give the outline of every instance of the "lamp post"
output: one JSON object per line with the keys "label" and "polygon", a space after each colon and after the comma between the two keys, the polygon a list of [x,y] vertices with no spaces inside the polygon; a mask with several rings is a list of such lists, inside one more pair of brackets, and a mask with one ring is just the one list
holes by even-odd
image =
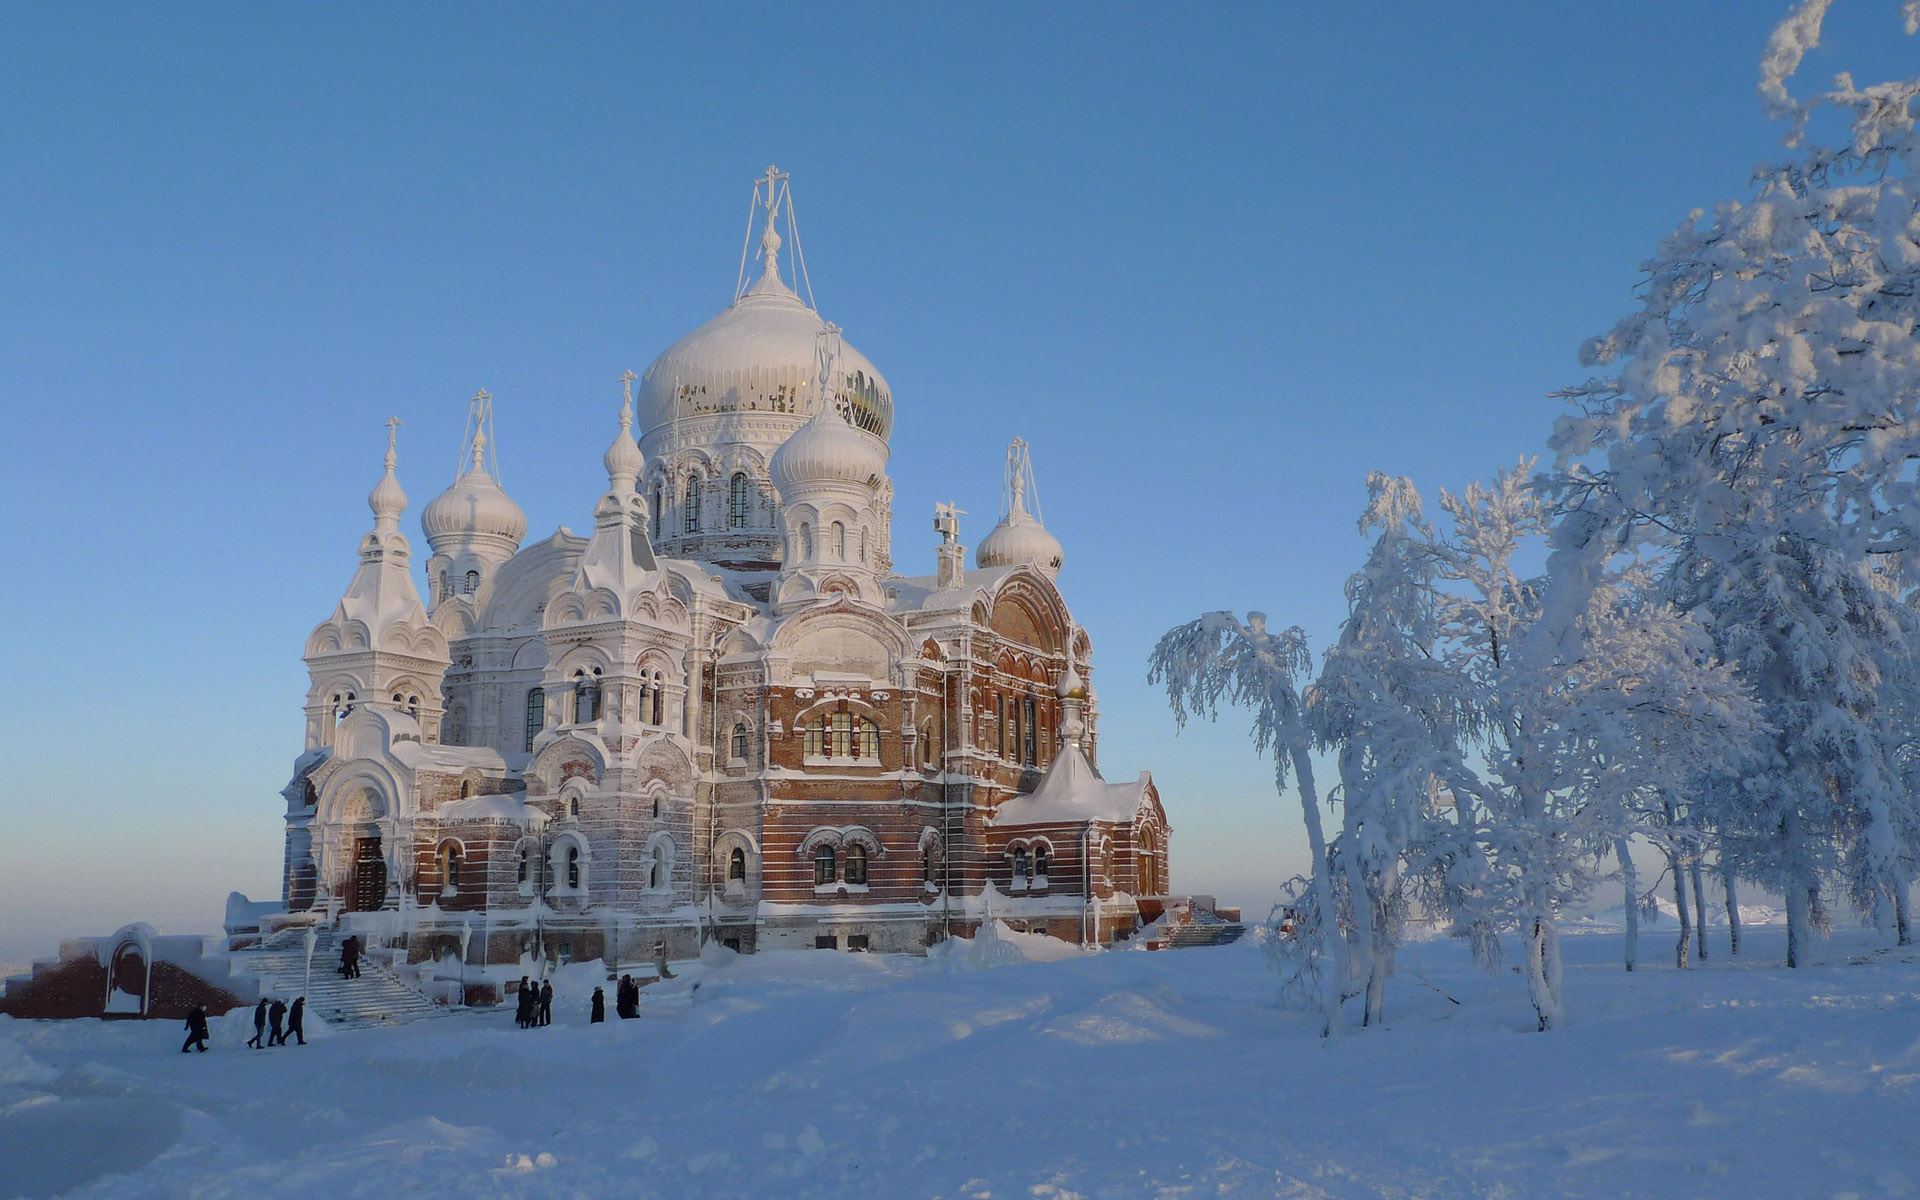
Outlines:
{"label": "lamp post", "polygon": [[302,995],[310,993],[311,969],[311,962],[317,939],[317,931],[309,925],[303,936],[305,951],[305,965]]}
{"label": "lamp post", "polygon": [[467,1006],[467,972],[468,964],[471,954],[471,942],[474,932],[471,915],[464,920],[464,934],[462,946],[461,965],[461,995],[463,1008]]}

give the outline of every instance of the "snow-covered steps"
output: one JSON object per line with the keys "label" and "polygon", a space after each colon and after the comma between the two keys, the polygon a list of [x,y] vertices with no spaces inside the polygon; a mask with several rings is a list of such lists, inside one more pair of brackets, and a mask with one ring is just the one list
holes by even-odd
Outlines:
{"label": "snow-covered steps", "polygon": [[252,975],[261,980],[262,994],[288,999],[305,994],[309,1012],[331,1024],[358,1025],[392,1024],[447,1014],[448,1010],[433,1003],[370,958],[362,956],[360,977],[349,979],[338,973],[338,953],[333,935],[329,930],[316,938],[310,977],[305,943],[297,936],[289,947],[283,935],[264,948],[233,953],[234,972]]}
{"label": "snow-covered steps", "polygon": [[1170,929],[1165,940],[1166,947],[1175,949],[1225,945],[1236,941],[1245,934],[1245,925],[1238,923],[1198,923],[1176,926]]}

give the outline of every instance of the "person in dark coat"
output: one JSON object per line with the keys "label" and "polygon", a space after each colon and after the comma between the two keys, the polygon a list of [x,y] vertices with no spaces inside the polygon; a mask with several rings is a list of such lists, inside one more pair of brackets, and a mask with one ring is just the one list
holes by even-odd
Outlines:
{"label": "person in dark coat", "polygon": [[621,1019],[631,1019],[637,1015],[637,991],[630,975],[623,975],[618,983],[616,993],[616,1012]]}
{"label": "person in dark coat", "polygon": [[[289,1010],[287,1030],[288,1035],[296,1038],[299,1045],[305,1046],[304,1025],[305,997],[296,997]],[[285,1044],[284,1037],[281,1044]]]}
{"label": "person in dark coat", "polygon": [[353,969],[352,956],[353,939],[349,937],[340,944],[340,964],[337,972],[344,978],[351,978]]}
{"label": "person in dark coat", "polygon": [[268,1016],[270,1027],[270,1035],[266,1043],[268,1047],[284,1045],[286,1040],[283,1025],[287,1010],[286,1004],[276,997],[269,1008]]}
{"label": "person in dark coat", "polygon": [[186,1053],[190,1047],[196,1047],[202,1053],[207,1052],[209,1032],[207,1015],[203,1007],[195,1006],[188,1013],[185,1026],[188,1036],[182,1047],[182,1053]]}
{"label": "person in dark coat", "polygon": [[361,969],[359,964],[363,949],[358,936],[354,935],[349,937],[343,947],[347,977],[356,979],[361,977]]}
{"label": "person in dark coat", "polygon": [[263,1039],[265,1035],[268,1011],[270,1003],[268,998],[262,997],[255,1008],[254,1019],[255,1031],[254,1036],[245,1044],[253,1048],[262,1048]]}
{"label": "person in dark coat", "polygon": [[523,1029],[529,1027],[532,1018],[533,1006],[533,990],[529,977],[523,975],[517,991],[516,1020],[519,1027]]}
{"label": "person in dark coat", "polygon": [[603,1023],[605,1019],[605,1000],[603,988],[597,986],[592,994],[591,1003],[590,1023]]}
{"label": "person in dark coat", "polygon": [[538,1025],[545,1026],[552,1024],[552,1004],[554,992],[550,979],[541,985],[538,1012]]}

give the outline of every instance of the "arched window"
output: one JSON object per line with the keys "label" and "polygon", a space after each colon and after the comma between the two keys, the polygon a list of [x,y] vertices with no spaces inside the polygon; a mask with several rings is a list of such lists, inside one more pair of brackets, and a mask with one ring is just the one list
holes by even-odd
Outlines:
{"label": "arched window", "polygon": [[661,808],[659,799],[657,797],[653,799],[651,806],[651,814],[653,819],[659,819]]}
{"label": "arched window", "polygon": [[650,723],[658,727],[664,723],[664,687],[662,673],[655,669],[650,676],[651,704]]}
{"label": "arched window", "polygon": [[580,851],[577,845],[570,845],[567,849],[565,863],[565,876],[567,889],[577,891],[581,886],[581,858]]}
{"label": "arched window", "polygon": [[1021,761],[1028,765],[1033,765],[1037,762],[1035,697],[1028,696],[1024,698],[1022,730],[1023,734],[1022,749],[1023,757]]}
{"label": "arched window", "polygon": [[600,687],[598,669],[590,676],[584,669],[575,672],[574,680],[575,702],[574,723],[585,723],[597,720],[599,716]]}
{"label": "arched window", "polygon": [[936,769],[939,759],[939,752],[935,741],[934,726],[932,722],[928,722],[921,728],[920,745],[921,760],[923,768],[930,771]]}
{"label": "arched window", "polygon": [[844,561],[846,557],[847,546],[845,525],[839,522],[834,522],[831,527],[833,552],[837,560]]}
{"label": "arched window", "polygon": [[575,796],[568,799],[567,814],[570,818],[579,818],[581,807],[579,797]]}
{"label": "arched window", "polygon": [[653,488],[651,517],[652,523],[652,537],[657,540],[662,536],[663,505],[663,486],[656,481]]}
{"label": "arched window", "polygon": [[517,858],[517,869],[516,884],[524,887],[530,883],[530,872],[531,852],[529,847],[523,845],[519,850]]}
{"label": "arched window", "polygon": [[750,483],[748,476],[743,472],[737,472],[730,478],[729,489],[728,526],[732,529],[745,528],[748,522]]}
{"label": "arched window", "polygon": [[850,885],[865,886],[868,881],[868,863],[867,852],[864,846],[856,842],[848,845],[846,852],[846,882]]}
{"label": "arched window", "polygon": [[480,578],[479,573],[473,570],[470,570],[465,574],[463,591],[467,594],[471,594],[475,592]]}
{"label": "arched window", "polygon": [[670,885],[671,866],[666,844],[657,842],[652,849],[649,876],[649,887],[655,890],[666,890]]}
{"label": "arched window", "polygon": [[815,849],[814,856],[815,882],[816,886],[823,886],[833,884],[836,878],[836,865],[834,848],[828,844],[822,844]]}
{"label": "arched window", "polygon": [[452,594],[449,572],[444,569],[440,573],[438,578],[439,586],[439,594],[442,599]]}
{"label": "arched window", "polygon": [[462,861],[462,854],[457,844],[450,842],[443,844],[441,849],[442,895],[448,897],[458,896]]}
{"label": "arched window", "polygon": [[1033,856],[1033,877],[1037,885],[1044,885],[1049,874],[1050,862],[1050,855],[1046,846],[1042,845],[1034,847]]}
{"label": "arched window", "polygon": [[937,842],[935,838],[930,837],[923,841],[921,848],[921,863],[923,884],[931,885],[936,883],[936,865],[935,860]]}
{"label": "arched window", "polygon": [[746,760],[748,753],[748,732],[744,723],[736,723],[732,730],[731,741],[731,757],[736,760]]}
{"label": "arched window", "polygon": [[544,690],[540,688],[533,688],[527,693],[524,748],[524,752],[532,752],[535,739],[544,726],[545,704]]}
{"label": "arched window", "polygon": [[470,798],[474,793],[474,782],[470,779],[462,779],[459,792],[460,798]]}
{"label": "arched window", "polygon": [[879,759],[879,730],[877,724],[871,720],[863,718],[858,723],[858,734],[857,757],[864,759]]}
{"label": "arched window", "polygon": [[1028,876],[1029,864],[1029,856],[1026,847],[1017,847],[1012,852],[1012,880],[1015,888],[1023,887]]}
{"label": "arched window", "polygon": [[868,562],[869,556],[868,531],[864,527],[860,530],[859,543],[859,549],[860,561],[864,564]]}
{"label": "arched window", "polygon": [[744,882],[746,878],[746,854],[743,848],[736,846],[730,853],[727,878],[729,882]]}
{"label": "arched window", "polygon": [[802,560],[810,559],[813,555],[813,538],[810,524],[803,521],[799,527],[799,555]]}
{"label": "arched window", "polygon": [[700,507],[699,478],[696,474],[688,478],[685,494],[684,513],[684,532],[689,534],[698,532],[700,528]]}

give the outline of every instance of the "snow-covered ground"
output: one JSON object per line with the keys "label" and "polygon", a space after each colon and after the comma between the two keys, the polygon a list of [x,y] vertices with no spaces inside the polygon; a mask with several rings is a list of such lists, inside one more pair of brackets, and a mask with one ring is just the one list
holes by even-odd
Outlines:
{"label": "snow-covered ground", "polygon": [[213,1053],[183,1057],[170,1023],[0,1022],[0,1195],[259,1197],[387,1195],[895,1197],[1242,1196],[1884,1196],[1920,1190],[1920,954],[1875,953],[1864,935],[1842,934],[1827,946],[1828,965],[1792,973],[1779,968],[1781,930],[1751,930],[1749,957],[1728,965],[1721,933],[1709,968],[1681,974],[1662,963],[1671,939],[1650,933],[1640,973],[1620,972],[1618,934],[1580,934],[1567,939],[1569,1027],[1538,1035],[1516,976],[1482,975],[1447,941],[1409,946],[1389,994],[1387,1028],[1323,1042],[1304,1018],[1272,1007],[1274,977],[1257,945],[1162,953],[1117,952],[998,967],[813,951],[731,958],[646,990],[642,1021],[586,1024],[587,967],[567,969],[555,1028],[518,1031],[509,1012],[466,1014],[388,1030],[326,1031],[305,1048],[246,1051],[243,1013],[217,1023]]}

